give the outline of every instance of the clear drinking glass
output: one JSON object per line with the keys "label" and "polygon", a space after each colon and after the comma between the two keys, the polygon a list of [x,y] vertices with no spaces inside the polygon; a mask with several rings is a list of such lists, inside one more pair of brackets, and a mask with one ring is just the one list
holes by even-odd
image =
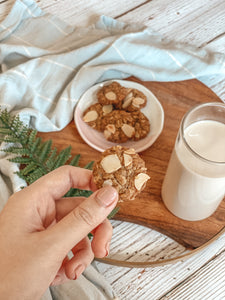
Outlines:
{"label": "clear drinking glass", "polygon": [[206,218],[213,214],[225,196],[225,103],[213,102],[215,103],[207,103],[196,106],[186,113],[181,123],[172,154],[168,166],[162,187],[162,198],[167,208],[175,215],[180,218],[191,221],[201,220]]}

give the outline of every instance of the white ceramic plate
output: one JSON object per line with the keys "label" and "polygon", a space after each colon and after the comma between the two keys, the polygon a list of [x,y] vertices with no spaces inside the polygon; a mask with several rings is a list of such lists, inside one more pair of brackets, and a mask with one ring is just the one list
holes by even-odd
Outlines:
{"label": "white ceramic plate", "polygon": [[138,141],[130,141],[119,144],[125,147],[134,148],[138,152],[143,151],[152,145],[156,140],[160,134],[163,128],[164,120],[164,112],[162,107],[160,103],[151,91],[146,88],[142,85],[135,82],[123,80],[110,80],[93,86],[86,91],[82,96],[79,101],[76,107],[74,114],[75,123],[78,131],[81,136],[86,143],[95,149],[101,152],[105,151],[106,149],[116,145],[116,144],[105,139],[103,133],[96,130],[87,125],[82,119],[83,112],[91,105],[97,102],[97,98],[96,96],[97,92],[103,85],[111,83],[112,81],[116,81],[125,87],[130,88],[134,88],[139,90],[145,94],[147,98],[147,105],[143,108],[141,110],[149,120],[150,124],[150,132],[145,138]]}

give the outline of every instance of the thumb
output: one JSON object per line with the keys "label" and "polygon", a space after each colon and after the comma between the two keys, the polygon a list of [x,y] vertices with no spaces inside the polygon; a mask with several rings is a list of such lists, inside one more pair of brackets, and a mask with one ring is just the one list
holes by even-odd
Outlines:
{"label": "thumb", "polygon": [[116,205],[118,198],[118,193],[112,186],[108,186],[98,190],[89,197],[90,198],[85,199],[82,203],[56,224],[48,229],[46,232],[54,245],[58,244],[61,247],[67,251],[69,251],[79,242],[91,231],[104,221],[109,214]]}

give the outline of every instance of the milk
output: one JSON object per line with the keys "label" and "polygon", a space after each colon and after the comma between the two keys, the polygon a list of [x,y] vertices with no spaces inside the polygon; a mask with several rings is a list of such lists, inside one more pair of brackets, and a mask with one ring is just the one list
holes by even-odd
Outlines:
{"label": "milk", "polygon": [[[203,159],[193,154],[193,153],[184,142],[181,137],[177,141],[172,154],[162,188],[162,198],[167,208],[175,215],[186,220],[200,220],[208,217],[215,211],[225,195],[225,124],[216,121],[208,120],[196,122],[188,126],[184,132],[184,136],[189,146],[198,154],[203,157]],[[206,160],[214,161],[213,163]]]}

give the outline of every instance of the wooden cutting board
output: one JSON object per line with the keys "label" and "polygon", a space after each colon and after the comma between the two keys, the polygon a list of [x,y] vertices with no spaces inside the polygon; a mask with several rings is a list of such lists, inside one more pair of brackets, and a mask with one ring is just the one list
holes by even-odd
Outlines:
{"label": "wooden cutting board", "polygon": [[[225,201],[223,201],[215,213],[210,217],[204,220],[192,222],[182,220],[176,217],[169,212],[164,205],[161,198],[161,187],[168,163],[174,144],[181,119],[186,112],[194,105],[207,102],[222,101],[210,89],[197,80],[190,80],[179,82],[143,82],[133,77],[127,80],[132,80],[141,84],[148,88],[158,99],[164,108],[165,118],[164,128],[160,136],[152,146],[139,155],[145,160],[151,179],[148,183],[146,188],[134,201],[119,203],[120,209],[115,218],[116,219],[135,223],[147,226],[171,237],[189,249],[197,248],[207,243],[217,234],[222,230],[225,224]],[[81,153],[81,167],[93,160],[99,159],[100,153],[89,146],[83,141],[75,127],[73,120],[66,128],[59,132],[43,133],[38,134],[45,140],[52,139],[54,144],[59,150],[71,145],[72,147],[72,155]]]}

